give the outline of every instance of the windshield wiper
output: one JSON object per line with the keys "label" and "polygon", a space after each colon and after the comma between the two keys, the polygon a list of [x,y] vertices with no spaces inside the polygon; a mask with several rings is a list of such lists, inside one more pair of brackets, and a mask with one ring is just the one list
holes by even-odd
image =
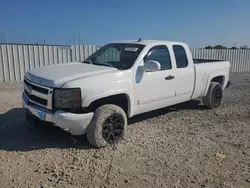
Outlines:
{"label": "windshield wiper", "polygon": [[111,67],[116,68],[111,64],[107,63],[93,62],[89,59],[87,59],[81,62],[84,63],[96,65],[102,65]]}
{"label": "windshield wiper", "polygon": [[92,64],[94,63],[90,60],[85,59],[87,60],[82,61],[82,63]]}
{"label": "windshield wiper", "polygon": [[98,65],[102,65],[112,67],[114,68],[114,66],[110,64],[106,63],[94,62],[91,64]]}

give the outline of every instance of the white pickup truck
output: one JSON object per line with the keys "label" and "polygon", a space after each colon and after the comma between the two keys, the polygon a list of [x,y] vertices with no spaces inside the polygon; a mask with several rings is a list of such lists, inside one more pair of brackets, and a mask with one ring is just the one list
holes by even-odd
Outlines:
{"label": "white pickup truck", "polygon": [[173,105],[194,99],[202,98],[204,105],[208,108],[214,108],[219,106],[222,100],[223,90],[230,85],[229,76],[230,63],[227,61],[206,61],[197,59],[193,60],[191,52],[187,44],[179,42],[147,40],[137,40],[135,41],[121,41],[107,44],[88,57],[85,61],[64,64],[54,65],[32,69],[26,73],[24,80],[24,91],[22,97],[22,102],[23,106],[26,110],[26,115],[27,121],[37,124],[40,122],[49,122],[74,135],[82,135],[87,134],[88,142],[98,148],[102,147],[115,143],[124,138],[127,126],[127,119],[142,113]]}

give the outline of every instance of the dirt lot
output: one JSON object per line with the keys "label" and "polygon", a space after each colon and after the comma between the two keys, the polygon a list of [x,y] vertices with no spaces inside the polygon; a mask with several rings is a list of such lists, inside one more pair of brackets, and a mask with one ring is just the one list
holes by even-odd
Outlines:
{"label": "dirt lot", "polygon": [[[224,101],[220,108],[213,110],[206,110],[195,101],[141,115],[130,120],[127,137],[123,142],[116,147],[108,147],[100,150],[92,149],[85,137],[75,138],[57,128],[36,129],[25,122],[24,113],[21,107],[21,84],[0,84],[0,187],[104,187],[213,187],[250,187],[250,73],[241,74],[232,75],[233,86],[224,93]],[[222,152],[225,158],[216,158],[215,154]]]}

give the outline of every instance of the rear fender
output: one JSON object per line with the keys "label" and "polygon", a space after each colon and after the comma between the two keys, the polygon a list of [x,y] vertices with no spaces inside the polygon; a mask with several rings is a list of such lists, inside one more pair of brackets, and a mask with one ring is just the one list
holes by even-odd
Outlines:
{"label": "rear fender", "polygon": [[224,90],[226,87],[228,83],[229,78],[228,77],[225,71],[223,70],[219,71],[217,71],[209,75],[207,80],[205,89],[202,96],[205,96],[207,94],[210,84],[213,79],[214,78],[219,76],[223,76],[224,78],[223,82],[222,83],[222,89]]}

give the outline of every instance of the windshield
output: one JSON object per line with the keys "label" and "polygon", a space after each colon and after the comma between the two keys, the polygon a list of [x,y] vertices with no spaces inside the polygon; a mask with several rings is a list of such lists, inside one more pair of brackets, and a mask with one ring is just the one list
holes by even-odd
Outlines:
{"label": "windshield", "polygon": [[135,44],[115,43],[111,43],[113,44],[108,44],[102,47],[98,50],[95,52],[84,61],[82,62],[87,63],[91,63],[95,65],[99,65],[106,66],[114,67],[120,70],[123,70],[131,68],[139,54],[145,46],[140,44]]}

